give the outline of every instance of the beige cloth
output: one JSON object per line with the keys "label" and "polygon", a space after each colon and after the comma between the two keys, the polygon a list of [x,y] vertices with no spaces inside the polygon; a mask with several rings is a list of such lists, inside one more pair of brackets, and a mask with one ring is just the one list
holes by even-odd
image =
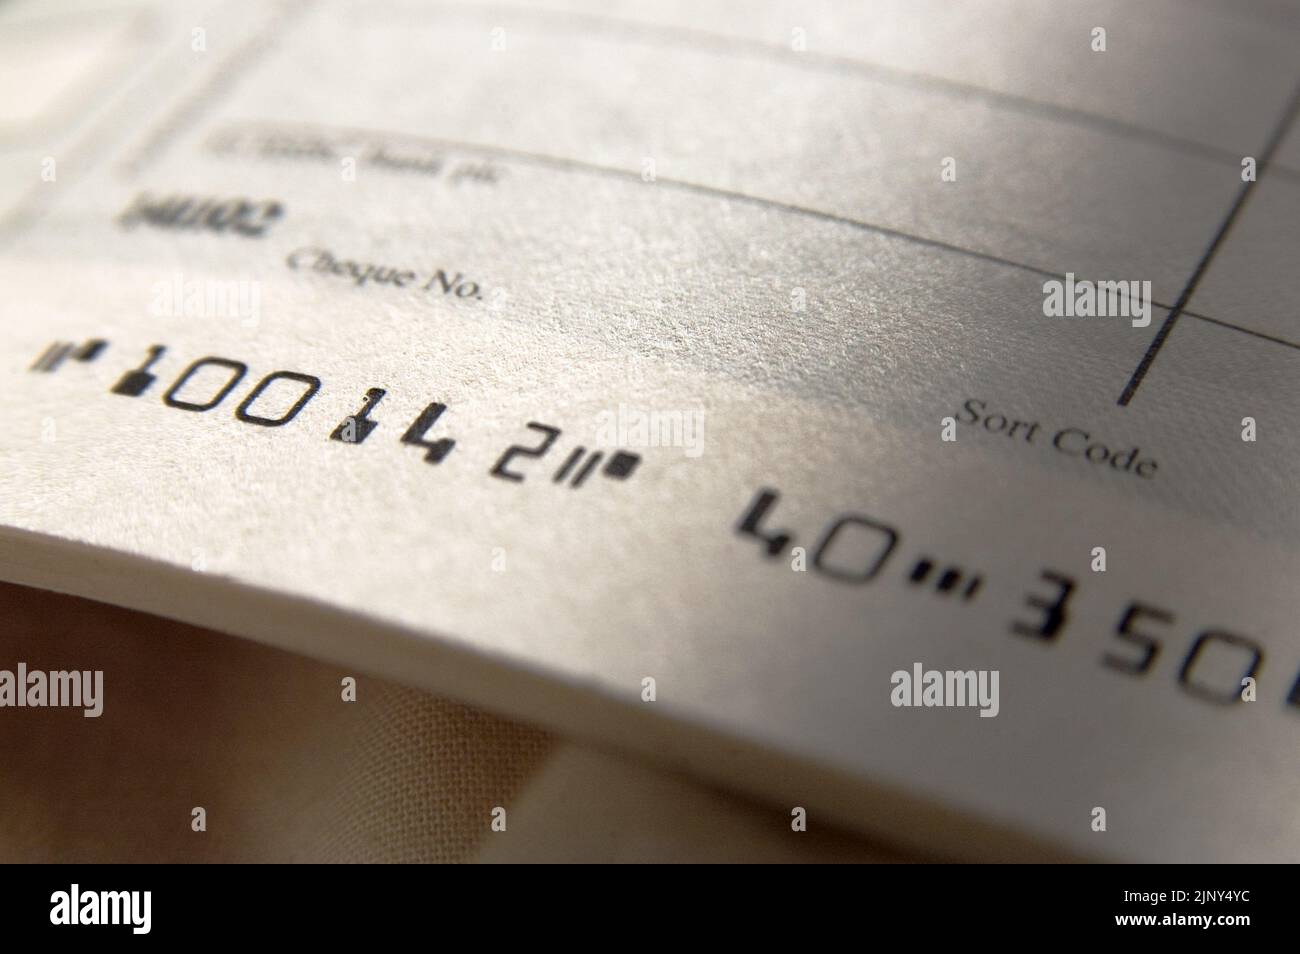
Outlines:
{"label": "beige cloth", "polygon": [[[899,857],[811,820],[808,833],[791,833],[786,809],[752,804],[616,756],[558,740],[546,732],[420,692],[230,636],[103,604],[0,583],[0,669],[104,670],[104,713],[87,719],[80,709],[0,708],[0,862],[410,861],[895,860]],[[357,702],[343,702],[341,679],[357,677]],[[191,830],[192,808],[206,809],[207,831]],[[506,831],[490,828],[495,807],[506,808]]]}

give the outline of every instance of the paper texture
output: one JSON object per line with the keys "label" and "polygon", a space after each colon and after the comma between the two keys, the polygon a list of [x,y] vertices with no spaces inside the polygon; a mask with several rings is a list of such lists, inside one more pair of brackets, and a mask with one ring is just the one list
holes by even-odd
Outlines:
{"label": "paper texture", "polygon": [[[1220,3],[1034,4],[991,1],[972,4],[757,4],[743,11],[684,4],[238,4],[147,8],[158,39],[61,138],[35,137],[7,156],[27,187],[3,198],[0,576],[219,628],[416,685],[583,738],[634,749],[673,767],[924,849],[955,844],[971,855],[1177,860],[1291,860],[1300,838],[1292,800],[1300,722],[1297,579],[1300,341],[1289,274],[1300,189],[1293,119],[1297,25],[1293,7]],[[998,710],[895,705],[892,676],[926,670],[999,673]],[[1149,282],[1146,316],[1050,317],[1046,282]]]}

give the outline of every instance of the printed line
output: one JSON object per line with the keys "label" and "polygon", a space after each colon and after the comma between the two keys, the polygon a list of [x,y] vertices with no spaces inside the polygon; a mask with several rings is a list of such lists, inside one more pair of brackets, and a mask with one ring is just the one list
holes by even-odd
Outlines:
{"label": "printed line", "polygon": [[132,175],[138,174],[144,167],[158,158],[184,130],[193,126],[205,112],[235,85],[235,77],[246,75],[254,63],[265,56],[274,45],[282,40],[289,27],[304,18],[304,13],[314,5],[310,2],[288,3],[281,2],[265,24],[215,67],[198,89],[185,98],[146,134],[143,144],[122,165],[122,170]]}
{"label": "printed line", "polygon": [[[239,128],[264,128],[270,131],[289,128],[347,135],[405,140],[552,170],[593,175],[646,185],[639,171],[609,166],[578,159],[533,152],[510,147],[377,129],[301,123],[249,123],[235,124]],[[1055,279],[1064,277],[1061,273],[977,250],[867,222],[830,212],[688,180],[656,176],[654,186],[780,211],[891,237]]]}
{"label": "printed line", "polygon": [[[1239,165],[1242,156],[1228,149],[1109,116],[947,78],[869,62],[849,56],[806,50],[797,53],[783,45],[690,27],[653,23],[596,13],[552,10],[506,4],[483,5],[445,2],[438,7],[447,12],[474,14],[489,18],[518,17],[556,32],[571,34],[579,31],[623,39],[630,38],[673,48],[693,48],[766,60],[797,69],[842,75],[852,75],[893,86],[943,94],[955,98],[985,102],[1024,115],[1097,130],[1125,138],[1144,141],[1179,152]],[[1284,170],[1299,180],[1300,171]]]}
{"label": "printed line", "polygon": [[[840,225],[1019,270],[1054,280],[1064,280],[1066,274],[981,251],[820,210],[691,181],[657,177],[654,185],[709,197],[742,203]],[[638,171],[606,166],[577,159],[543,154],[502,146],[468,142],[385,130],[300,123],[263,124],[248,122],[237,124],[235,128],[263,128],[270,130],[292,128],[359,137],[364,136],[416,142],[517,163],[573,173],[587,174],[644,184]],[[1300,351],[1300,344],[1185,309],[1183,315]],[[1172,305],[1153,300],[1152,306],[1172,312]]]}
{"label": "printed line", "polygon": [[1300,344],[1272,335],[1241,326],[1224,320],[1215,318],[1185,309],[1182,313],[1182,317],[1188,317],[1254,337],[1266,341],[1293,349],[1300,350]]}
{"label": "printed line", "polygon": [[[1172,308],[1154,337],[1129,380],[1117,402],[1121,406],[1128,405],[1147,374],[1156,357],[1167,340],[1214,256],[1254,190],[1265,174],[1271,161],[1300,109],[1300,84],[1296,85],[1282,117],[1258,159],[1255,180],[1244,183],[1235,200]],[[1267,340],[1272,340],[1267,336],[1259,335]]]}

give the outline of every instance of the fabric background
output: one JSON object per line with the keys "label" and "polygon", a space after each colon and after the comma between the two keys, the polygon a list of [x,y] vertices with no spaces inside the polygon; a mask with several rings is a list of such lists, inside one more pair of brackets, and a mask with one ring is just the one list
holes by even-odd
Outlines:
{"label": "fabric background", "polygon": [[[319,862],[899,860],[902,856],[811,821],[808,833],[792,834],[785,809],[761,806],[659,771],[615,753],[598,752],[531,727],[411,689],[233,637],[104,604],[0,583],[0,669],[104,670],[104,712],[99,718],[85,718],[80,709],[0,708],[0,862]],[[357,702],[341,700],[341,679],[357,677]],[[206,808],[207,832],[191,831],[191,808]],[[492,809],[507,808],[507,831],[491,832]]]}

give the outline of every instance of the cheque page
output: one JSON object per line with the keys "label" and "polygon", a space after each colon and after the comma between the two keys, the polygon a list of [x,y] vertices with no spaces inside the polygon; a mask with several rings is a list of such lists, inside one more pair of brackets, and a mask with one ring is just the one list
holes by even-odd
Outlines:
{"label": "cheque page", "polygon": [[[1300,30],[1292,7],[1221,2],[1075,3],[368,3],[145,5],[142,21],[85,6],[87,54],[48,67],[99,92],[84,112],[67,116],[59,90],[5,97],[10,114],[53,117],[5,147],[0,216],[0,577],[183,619],[384,675],[648,758],[764,799],[784,821],[796,809],[923,849],[984,858],[1294,861],[1300,846],[1295,790],[1300,759],[1300,292],[1300,133],[1294,125]],[[36,29],[19,6],[0,37]]]}

